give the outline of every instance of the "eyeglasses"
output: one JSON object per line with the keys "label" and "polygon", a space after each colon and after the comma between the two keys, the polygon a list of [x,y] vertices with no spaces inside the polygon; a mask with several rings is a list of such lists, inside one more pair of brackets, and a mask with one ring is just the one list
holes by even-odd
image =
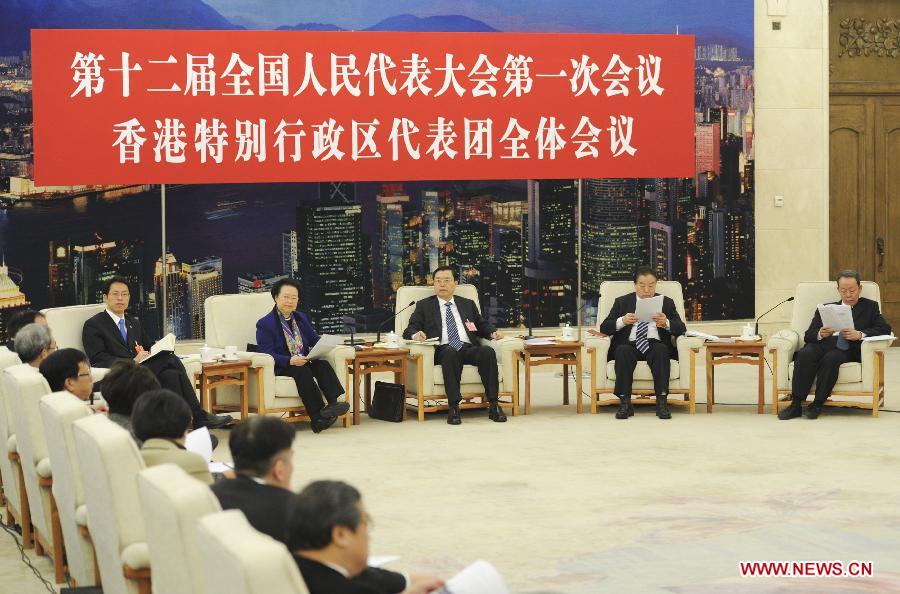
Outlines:
{"label": "eyeglasses", "polygon": [[107,296],[114,298],[126,298],[130,296],[130,292],[110,292]]}
{"label": "eyeglasses", "polygon": [[86,377],[91,377],[91,373],[89,372],[83,372],[85,373],[80,373],[76,376],[77,378]]}

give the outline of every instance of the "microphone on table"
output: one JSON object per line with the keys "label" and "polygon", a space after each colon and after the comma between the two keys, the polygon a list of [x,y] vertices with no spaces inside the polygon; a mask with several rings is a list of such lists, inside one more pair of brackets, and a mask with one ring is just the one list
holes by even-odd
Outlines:
{"label": "microphone on table", "polygon": [[759,336],[759,321],[766,315],[771,312],[785,303],[795,300],[793,295],[777,304],[765,312],[756,319],[754,334]]}
{"label": "microphone on table", "polygon": [[380,332],[388,322],[392,321],[401,313],[410,307],[416,304],[416,300],[412,300],[408,305],[397,311],[394,315],[389,318],[385,320],[379,325],[377,333],[376,342],[380,342]]}
{"label": "microphone on table", "polygon": [[365,343],[361,340],[355,340],[354,336],[356,327],[356,323],[354,322],[350,324],[345,325],[350,328],[350,336],[349,340],[345,340],[344,344],[355,347],[356,346]]}

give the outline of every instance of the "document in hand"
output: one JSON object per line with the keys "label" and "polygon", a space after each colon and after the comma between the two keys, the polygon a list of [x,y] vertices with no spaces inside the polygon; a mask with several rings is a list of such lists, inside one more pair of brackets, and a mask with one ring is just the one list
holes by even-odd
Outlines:
{"label": "document in hand", "polygon": [[162,353],[170,353],[174,352],[176,339],[174,334],[169,333],[154,344],[150,350],[150,356],[140,362],[145,362]]}
{"label": "document in hand", "polygon": [[324,334],[320,336],[320,340],[314,345],[307,356],[307,358],[311,360],[320,359],[328,355],[332,349],[339,345],[343,344],[344,340],[341,336],[328,334]]}
{"label": "document in hand", "polygon": [[843,304],[819,304],[817,308],[823,323],[823,327],[827,327],[832,329],[837,332],[846,329],[854,329],[851,306]]}
{"label": "document in hand", "polygon": [[185,449],[192,452],[199,454],[208,462],[212,459],[213,450],[212,443],[209,431],[205,426],[188,433],[185,440]]}
{"label": "document in hand", "polygon": [[489,563],[483,560],[477,560],[453,577],[448,580],[443,588],[439,590],[439,594],[508,594],[508,590],[498,571]]}
{"label": "document in hand", "polygon": [[652,322],[654,315],[661,313],[663,304],[664,297],[662,295],[658,295],[648,299],[637,299],[635,314],[637,317],[639,322]]}

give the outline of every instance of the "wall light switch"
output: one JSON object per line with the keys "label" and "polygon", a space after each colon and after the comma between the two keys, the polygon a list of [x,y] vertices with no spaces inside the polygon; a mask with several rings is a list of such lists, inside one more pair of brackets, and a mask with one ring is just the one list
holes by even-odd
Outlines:
{"label": "wall light switch", "polygon": [[777,207],[783,207],[784,205],[784,197],[777,194],[774,198],[774,206]]}

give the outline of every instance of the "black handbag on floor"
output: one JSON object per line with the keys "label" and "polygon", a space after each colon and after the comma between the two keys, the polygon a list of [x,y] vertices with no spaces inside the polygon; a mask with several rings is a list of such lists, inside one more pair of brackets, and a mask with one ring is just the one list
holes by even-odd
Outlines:
{"label": "black handbag on floor", "polygon": [[404,396],[405,388],[403,384],[399,384],[387,382],[376,381],[369,416],[373,418],[393,422],[402,422],[404,415]]}

